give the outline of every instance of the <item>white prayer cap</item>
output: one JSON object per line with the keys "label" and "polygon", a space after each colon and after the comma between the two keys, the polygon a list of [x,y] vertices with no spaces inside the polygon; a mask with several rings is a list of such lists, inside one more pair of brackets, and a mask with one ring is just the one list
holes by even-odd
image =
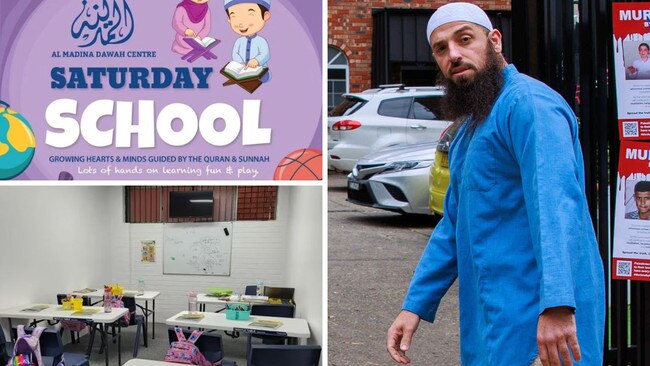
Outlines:
{"label": "white prayer cap", "polygon": [[258,4],[263,6],[267,9],[270,10],[271,4],[271,0],[224,0],[224,7],[226,10],[230,7],[238,4],[245,3],[251,3]]}
{"label": "white prayer cap", "polygon": [[434,14],[430,17],[427,27],[427,39],[430,42],[431,35],[435,29],[450,22],[461,21],[471,22],[484,27],[489,31],[493,31],[493,27],[486,13],[478,6],[470,3],[458,2],[449,3],[437,9]]}

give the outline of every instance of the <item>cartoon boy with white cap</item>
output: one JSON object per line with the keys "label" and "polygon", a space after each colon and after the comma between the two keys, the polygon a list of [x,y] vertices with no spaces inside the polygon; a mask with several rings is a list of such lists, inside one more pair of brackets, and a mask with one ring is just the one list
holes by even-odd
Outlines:
{"label": "cartoon boy with white cap", "polygon": [[[265,68],[270,58],[270,51],[268,43],[265,39],[257,34],[265,27],[271,16],[270,10],[271,0],[224,0],[224,7],[228,17],[228,21],[233,31],[237,34],[243,36],[236,40],[233,47],[232,56],[233,61],[243,64],[251,68],[260,66]],[[268,82],[271,77],[270,70],[260,78],[260,82]]]}

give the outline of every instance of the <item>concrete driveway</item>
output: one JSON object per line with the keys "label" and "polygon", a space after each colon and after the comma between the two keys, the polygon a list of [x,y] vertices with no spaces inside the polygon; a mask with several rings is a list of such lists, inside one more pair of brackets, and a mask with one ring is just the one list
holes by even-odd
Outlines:
{"label": "concrete driveway", "polygon": [[[337,366],[350,365],[394,365],[386,350],[386,332],[399,310],[415,267],[436,222],[432,217],[412,217],[355,205],[346,201],[346,175],[330,172],[328,192],[328,325],[328,364]],[[458,292],[455,283],[443,300],[434,325],[422,321],[411,349],[408,353],[413,365],[437,365],[450,366],[459,365]]]}

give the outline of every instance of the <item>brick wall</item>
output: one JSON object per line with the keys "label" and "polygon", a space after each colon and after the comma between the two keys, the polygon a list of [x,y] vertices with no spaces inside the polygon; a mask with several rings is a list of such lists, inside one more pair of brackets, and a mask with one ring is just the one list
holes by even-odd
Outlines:
{"label": "brick wall", "polygon": [[[240,220],[256,220],[263,221],[276,219],[276,210],[278,187],[274,186],[171,186],[158,187],[139,186],[135,187],[126,187],[125,191],[127,208],[126,221],[130,223],[167,223],[190,222],[233,221]],[[168,210],[168,200],[170,191],[212,191],[215,202],[213,209],[213,215],[210,217],[170,218]]]}
{"label": "brick wall", "polygon": [[278,186],[240,186],[238,190],[237,207],[237,220],[275,220],[276,216],[276,207]]}
{"label": "brick wall", "polygon": [[[357,92],[370,88],[371,84],[372,21],[372,8],[379,8],[390,7],[410,9],[423,8],[437,8],[449,2],[441,0],[328,0],[328,45],[333,45],[344,51],[349,61],[350,81],[350,92]],[[511,0],[487,0],[479,1],[465,0],[476,4],[486,10],[509,10],[511,6]]]}

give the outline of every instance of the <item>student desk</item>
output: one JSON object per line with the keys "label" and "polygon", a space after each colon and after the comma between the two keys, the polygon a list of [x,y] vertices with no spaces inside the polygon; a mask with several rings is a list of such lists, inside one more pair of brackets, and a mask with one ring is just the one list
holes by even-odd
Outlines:
{"label": "student desk", "polygon": [[[275,336],[282,336],[306,339],[311,336],[309,326],[306,320],[298,318],[291,318],[260,316],[251,316],[251,320],[229,320],[224,313],[217,313],[205,312],[203,319],[177,319],[178,316],[188,313],[183,311],[166,320],[167,325],[215,330],[230,331],[237,331],[248,334],[248,346],[250,350],[251,336],[253,334]],[[273,329],[263,327],[251,326],[250,323],[258,319],[265,320],[279,321],[283,324],[277,328]]]}
{"label": "student desk", "polygon": [[[125,296],[130,296],[130,294],[134,294],[135,300],[138,301],[145,301],[145,307],[139,306],[142,310],[145,317],[145,325],[148,329],[149,325],[149,316],[152,315],[151,334],[151,339],[155,339],[155,299],[160,295],[160,291],[144,291],[142,295],[137,294],[137,291],[129,290],[124,290]],[[98,298],[103,300],[103,286],[102,288],[92,292],[86,293],[72,292],[72,294],[77,295],[86,296],[94,299]],[[152,303],[152,309],[149,309],[148,304],[151,299]]]}
{"label": "student desk", "polygon": [[[73,310],[62,310],[62,305],[52,304],[47,304],[49,307],[40,311],[23,311],[23,309],[29,308],[37,304],[29,304],[18,306],[0,310],[0,318],[8,318],[10,328],[12,328],[11,323],[11,319],[41,320],[55,320],[68,319],[83,320],[92,323],[100,324],[100,330],[105,348],[105,364],[108,366],[108,352],[109,342],[106,335],[108,326],[114,323],[129,311],[127,308],[113,308],[110,313],[105,313],[102,307],[84,307],[84,309],[99,309],[97,313],[84,315],[78,314],[73,314]],[[118,332],[117,337],[118,339],[118,365],[121,365],[121,326],[117,322]]]}
{"label": "student desk", "polygon": [[[199,310],[205,313],[206,305],[209,304],[214,304],[224,306],[228,303],[239,303],[262,304],[268,304],[268,297],[265,299],[256,299],[256,297],[252,297],[244,295],[230,295],[232,296],[239,297],[239,299],[235,301],[225,300],[219,297],[209,296],[205,293],[197,293],[197,302],[199,305]],[[224,309],[218,310],[220,311]],[[230,298],[230,296],[227,297]]]}

